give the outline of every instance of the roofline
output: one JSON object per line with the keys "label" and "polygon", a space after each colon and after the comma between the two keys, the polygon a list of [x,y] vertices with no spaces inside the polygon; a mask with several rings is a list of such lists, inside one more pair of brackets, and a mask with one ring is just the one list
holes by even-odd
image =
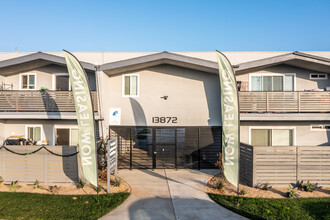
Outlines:
{"label": "roofline", "polygon": [[218,73],[218,64],[215,62],[207,60],[186,56],[168,52],[164,51],[159,53],[138,57],[120,61],[108,63],[104,64],[100,66],[100,70],[106,71],[110,74],[115,74],[127,71],[131,71],[143,68],[164,64],[169,64],[188,68],[200,70],[212,73]]}
{"label": "roofline", "polygon": [[[37,52],[35,53],[26,55],[1,61],[0,62],[0,68],[4,68],[10,66],[12,66],[28,62],[40,59],[40,60],[44,60],[56,63],[62,65],[66,65],[66,62],[64,57],[53,55],[41,52]],[[84,69],[91,70],[95,71],[95,66],[92,64],[84,62],[81,62],[82,65]]]}
{"label": "roofline", "polygon": [[[309,54],[296,51],[294,52],[288,53],[281,55],[271,57],[252,61],[242,63],[238,64],[238,68],[235,69],[236,72],[244,71],[257,68],[268,67],[280,64],[286,64],[286,62],[294,60],[298,60],[317,64],[321,66],[328,66],[330,67],[330,59]],[[329,69],[330,72],[330,68]]]}

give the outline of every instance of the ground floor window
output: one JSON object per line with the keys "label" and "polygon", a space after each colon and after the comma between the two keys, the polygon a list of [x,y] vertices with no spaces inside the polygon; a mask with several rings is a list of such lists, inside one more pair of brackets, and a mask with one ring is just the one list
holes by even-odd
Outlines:
{"label": "ground floor window", "polygon": [[262,129],[251,129],[251,142],[250,144],[254,146],[293,146],[293,129],[264,129],[260,128]]}
{"label": "ground floor window", "polygon": [[30,125],[26,126],[26,138],[34,141],[39,141],[41,140],[42,126],[40,125]]}
{"label": "ground floor window", "polygon": [[78,128],[55,128],[55,137],[56,135],[55,141],[55,145],[65,145],[76,146],[78,143]]}

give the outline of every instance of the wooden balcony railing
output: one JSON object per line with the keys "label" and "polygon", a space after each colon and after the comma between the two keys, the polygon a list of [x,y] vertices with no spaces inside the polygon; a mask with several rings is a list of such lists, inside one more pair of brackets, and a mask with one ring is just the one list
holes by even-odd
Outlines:
{"label": "wooden balcony railing", "polygon": [[268,112],[273,113],[279,112],[302,113],[323,113],[330,112],[330,91],[319,92],[301,91],[294,92],[239,92],[240,113],[250,113],[257,112],[264,113]]}
{"label": "wooden balcony railing", "polygon": [[[0,92],[0,112],[75,112],[74,100],[72,91],[18,91],[4,90]],[[98,109],[97,92],[92,90],[92,99],[95,113]]]}

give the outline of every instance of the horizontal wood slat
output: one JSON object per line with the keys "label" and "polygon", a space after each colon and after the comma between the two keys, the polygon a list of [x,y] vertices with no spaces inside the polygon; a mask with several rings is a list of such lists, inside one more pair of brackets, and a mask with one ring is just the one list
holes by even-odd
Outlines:
{"label": "horizontal wood slat", "polygon": [[252,112],[295,112],[299,113],[320,112],[330,112],[330,91],[318,92],[306,91],[282,92],[261,92],[239,92],[240,112],[244,113],[245,112],[249,113]]}
{"label": "horizontal wood slat", "polygon": [[[72,91],[49,91],[45,92],[39,91],[22,91],[0,90],[0,112],[75,112],[74,100]],[[97,93],[96,90],[91,92],[94,109],[96,113],[98,109]]]}
{"label": "horizontal wood slat", "polygon": [[241,143],[240,152],[240,171],[241,179],[251,186],[254,186],[263,183],[268,183],[268,185],[285,187],[298,181],[309,181],[312,183],[317,183],[322,186],[330,186],[330,146],[252,146]]}

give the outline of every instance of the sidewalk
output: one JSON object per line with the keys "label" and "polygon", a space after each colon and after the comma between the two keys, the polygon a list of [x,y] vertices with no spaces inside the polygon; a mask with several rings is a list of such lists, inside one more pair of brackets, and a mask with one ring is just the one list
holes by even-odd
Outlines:
{"label": "sidewalk", "polygon": [[132,194],[123,204],[113,211],[101,218],[102,220],[109,219],[113,219],[124,220],[128,219],[137,220],[182,220],[205,219],[209,220],[230,219],[246,219],[224,208],[213,202],[203,190],[204,186],[210,177],[215,174],[219,170],[181,170],[159,169],[154,171],[148,170],[120,170],[118,175],[132,186]]}

